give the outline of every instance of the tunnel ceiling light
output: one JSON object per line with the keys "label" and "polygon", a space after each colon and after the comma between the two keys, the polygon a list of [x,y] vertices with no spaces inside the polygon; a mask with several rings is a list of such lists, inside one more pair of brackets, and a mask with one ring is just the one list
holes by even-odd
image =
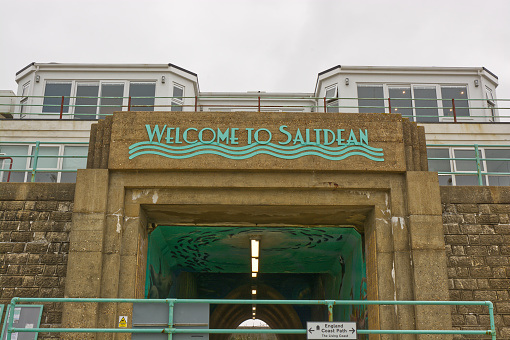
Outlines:
{"label": "tunnel ceiling light", "polygon": [[256,278],[257,277],[257,273],[256,272],[252,272],[252,278]]}
{"label": "tunnel ceiling light", "polygon": [[254,257],[258,258],[259,256],[259,240],[257,239],[251,239],[251,256]]}
{"label": "tunnel ceiling light", "polygon": [[259,259],[257,258],[253,258],[251,259],[252,265],[252,273],[257,273],[259,270]]}
{"label": "tunnel ceiling light", "polygon": [[252,289],[252,295],[256,295],[257,294],[257,290],[256,289]]}
{"label": "tunnel ceiling light", "polygon": [[256,306],[253,306],[252,309],[253,310],[255,311],[256,310]]}

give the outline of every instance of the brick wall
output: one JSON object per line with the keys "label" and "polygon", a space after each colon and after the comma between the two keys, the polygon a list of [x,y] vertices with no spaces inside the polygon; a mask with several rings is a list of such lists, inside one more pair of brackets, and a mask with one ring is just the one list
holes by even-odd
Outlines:
{"label": "brick wall", "polygon": [[[446,247],[450,294],[451,300],[489,300],[493,302],[495,307],[495,319],[498,339],[510,339],[510,195],[510,187],[441,187],[441,197],[443,209],[443,219]],[[489,329],[489,321],[488,308],[484,306],[459,306],[452,309],[453,324],[455,328],[468,330],[484,328]]]}
{"label": "brick wall", "polygon": [[[0,304],[8,304],[12,297],[63,297],[67,264],[67,257],[69,246],[69,235],[74,196],[74,184],[34,183],[0,183]],[[44,305],[41,323],[41,327],[59,326],[61,321],[61,305],[56,303],[50,303]],[[39,339],[50,337],[49,333],[40,334]],[[59,337],[57,333],[53,337]]]}

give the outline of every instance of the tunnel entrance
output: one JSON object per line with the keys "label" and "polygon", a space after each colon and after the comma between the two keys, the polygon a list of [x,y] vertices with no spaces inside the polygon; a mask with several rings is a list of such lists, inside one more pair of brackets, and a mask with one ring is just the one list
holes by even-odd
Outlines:
{"label": "tunnel entrance", "polygon": [[[149,236],[145,298],[247,299],[278,299],[301,300],[337,299],[350,300],[365,299],[367,294],[365,261],[363,253],[363,236],[352,226],[330,227],[254,227],[188,226],[158,226]],[[328,319],[327,307],[323,306],[255,305],[211,305],[210,328],[235,328],[243,321],[254,317],[264,321],[272,328],[304,328],[306,321],[324,321]],[[356,321],[361,329],[367,324],[367,314],[364,306],[334,306],[334,319],[338,321]],[[250,242],[254,238],[260,241],[259,266],[256,277],[252,277]],[[216,335],[216,339],[228,339],[229,335]]]}

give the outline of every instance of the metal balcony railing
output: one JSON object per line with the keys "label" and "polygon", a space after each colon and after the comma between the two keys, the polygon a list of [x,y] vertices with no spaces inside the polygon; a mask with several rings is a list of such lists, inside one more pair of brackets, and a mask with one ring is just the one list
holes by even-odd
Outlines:
{"label": "metal balcony railing", "polygon": [[[166,96],[158,97],[94,97],[72,96],[0,96],[0,98],[10,99],[12,103],[0,103],[0,114],[8,118],[16,118],[79,119],[100,119],[113,113],[103,113],[102,109],[109,111],[200,111],[205,110],[212,111],[225,109],[237,111],[248,111],[265,112],[276,111],[339,112],[356,112],[399,113],[403,116],[419,122],[446,121],[455,123],[460,121],[477,120],[486,120],[494,122],[503,121],[510,121],[510,99],[479,99],[475,98],[463,99],[418,98],[412,99],[389,98],[326,97],[251,95],[215,96],[171,97]],[[98,104],[101,100],[117,100],[120,104],[112,105],[82,105],[76,104],[77,99],[95,100]],[[132,104],[140,100],[152,100],[151,104],[144,105]],[[76,108],[96,109],[86,113],[77,112]],[[378,105],[359,105],[359,101],[369,101]],[[413,105],[416,100],[431,105],[421,106]],[[44,99],[54,99],[53,104],[44,104]]]}

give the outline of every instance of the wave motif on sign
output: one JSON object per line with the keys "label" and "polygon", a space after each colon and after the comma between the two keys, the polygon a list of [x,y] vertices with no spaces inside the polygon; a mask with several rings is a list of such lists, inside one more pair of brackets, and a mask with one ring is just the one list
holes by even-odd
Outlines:
{"label": "wave motif on sign", "polygon": [[157,155],[173,159],[185,159],[200,155],[204,155],[211,154],[235,160],[240,160],[247,159],[262,154],[268,155],[284,159],[296,159],[305,156],[316,156],[335,161],[342,160],[351,156],[361,156],[371,160],[380,162],[384,161],[384,154],[382,148],[374,148],[367,145],[345,145],[337,147],[332,147],[321,145],[304,145],[284,146],[272,144],[253,144],[239,147],[220,144],[213,144],[197,143],[178,147],[160,143],[147,141],[136,143],[130,146],[129,159],[148,154]]}

